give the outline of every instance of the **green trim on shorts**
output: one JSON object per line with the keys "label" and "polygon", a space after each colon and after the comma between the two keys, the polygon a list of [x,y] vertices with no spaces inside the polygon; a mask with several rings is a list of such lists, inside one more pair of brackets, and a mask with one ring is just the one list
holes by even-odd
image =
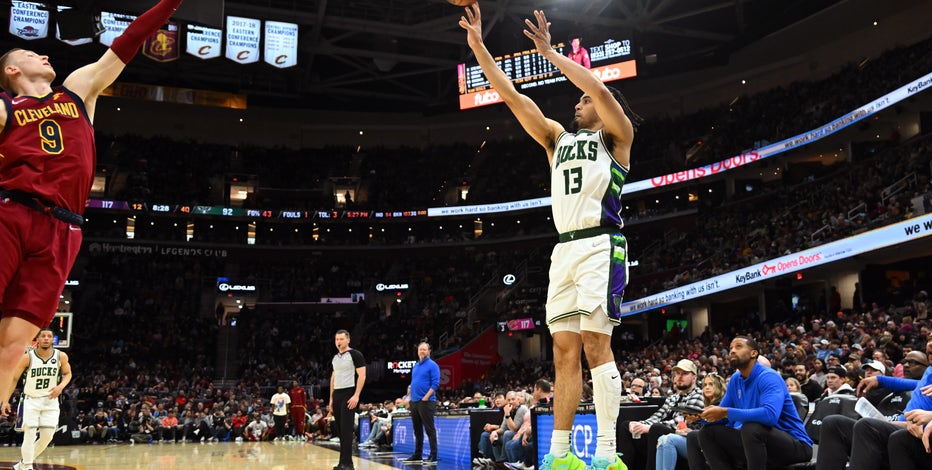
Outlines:
{"label": "green trim on shorts", "polygon": [[560,320],[574,316],[579,315],[583,315],[590,316],[591,312],[583,310],[575,310],[575,311],[563,313],[547,321],[548,326]]}
{"label": "green trim on shorts", "polygon": [[559,242],[563,243],[576,240],[593,237],[605,234],[616,234],[620,232],[620,227],[602,227],[600,226],[566,232],[559,234]]}

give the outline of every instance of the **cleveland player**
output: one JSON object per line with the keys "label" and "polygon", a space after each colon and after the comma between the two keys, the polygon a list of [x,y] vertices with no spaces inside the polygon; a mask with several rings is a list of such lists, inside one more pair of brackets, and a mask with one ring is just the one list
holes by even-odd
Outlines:
{"label": "cleveland player", "polygon": [[594,404],[598,427],[595,453],[590,464],[593,470],[619,470],[627,467],[616,454],[616,424],[621,382],[611,347],[612,330],[620,322],[619,309],[627,279],[626,241],[621,232],[621,190],[628,173],[634,129],[640,118],[630,110],[620,93],[607,87],[590,71],[552,48],[548,21],[542,11],[534,11],[536,23],[525,19],[525,35],[533,41],[539,54],[559,69],[583,94],[575,107],[575,133],[568,133],[559,122],[546,118],[532,99],[519,93],[509,78],[498,66],[484,44],[479,6],[475,3],[468,7],[458,23],[467,33],[467,41],[488,80],[530,136],[545,149],[551,170],[552,208],[559,241],[552,253],[546,315],[554,346],[555,381],[553,414],[554,422],[550,450],[541,463],[540,469],[582,470],[587,466],[570,451],[570,435],[582,388],[581,353],[583,349],[591,371]]}
{"label": "cleveland player", "polygon": [[[51,441],[59,422],[60,409],[58,398],[71,380],[72,374],[68,354],[53,348],[54,334],[49,328],[43,328],[39,332],[35,349],[31,349],[21,357],[13,372],[16,377],[24,373],[22,414],[24,437],[21,449],[22,460],[14,466],[14,470],[32,470],[34,459],[43,452]],[[38,441],[36,437],[37,429],[39,433]]]}
{"label": "cleveland player", "polygon": [[9,400],[14,382],[14,368],[29,342],[42,327],[48,326],[54,316],[65,281],[78,253],[82,238],[80,226],[95,170],[95,146],[92,124],[98,95],[116,79],[146,39],[168,20],[182,0],[161,0],[158,4],[132,22],[98,61],[76,70],[65,79],[62,86],[51,87],[56,74],[47,57],[28,50],[14,49],[0,57],[0,86],[5,90],[0,108],[0,287],[0,397],[3,414],[10,414]]}

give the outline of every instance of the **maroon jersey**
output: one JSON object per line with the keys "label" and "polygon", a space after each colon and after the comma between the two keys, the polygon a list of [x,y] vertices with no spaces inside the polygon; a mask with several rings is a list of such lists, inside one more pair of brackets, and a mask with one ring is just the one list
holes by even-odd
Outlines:
{"label": "maroon jersey", "polygon": [[298,386],[292,388],[289,392],[291,400],[292,407],[298,406],[305,407],[306,405],[306,393],[303,387]]}
{"label": "maroon jersey", "polygon": [[46,201],[80,214],[84,212],[92,183],[96,162],[96,151],[93,128],[82,101],[77,95],[63,87],[55,87],[51,93],[44,97],[12,96],[5,92],[0,95],[7,112],[7,119],[0,137],[0,189],[23,191],[38,196]]}

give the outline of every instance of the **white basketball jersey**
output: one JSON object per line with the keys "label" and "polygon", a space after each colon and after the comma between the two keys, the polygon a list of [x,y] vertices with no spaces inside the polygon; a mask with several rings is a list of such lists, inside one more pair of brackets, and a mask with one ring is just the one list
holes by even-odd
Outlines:
{"label": "white basketball jersey", "polygon": [[30,397],[36,398],[48,396],[51,389],[58,385],[60,378],[60,362],[59,351],[53,348],[53,354],[48,360],[44,360],[38,356],[36,350],[31,350],[27,353],[30,359],[30,363],[25,372],[25,377],[24,394]]}
{"label": "white basketball jersey", "polygon": [[551,172],[552,207],[556,229],[561,233],[596,227],[615,227],[620,228],[623,224],[620,214],[621,208],[621,192],[629,170],[616,162],[605,144],[602,130],[595,132],[583,129],[574,134],[564,131],[557,139],[554,151]]}

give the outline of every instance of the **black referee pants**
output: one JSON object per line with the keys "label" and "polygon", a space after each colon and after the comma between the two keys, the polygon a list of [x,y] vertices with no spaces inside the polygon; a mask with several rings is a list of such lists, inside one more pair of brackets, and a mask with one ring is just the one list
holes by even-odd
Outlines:
{"label": "black referee pants", "polygon": [[340,443],[340,457],[339,464],[351,468],[353,467],[352,454],[354,431],[354,421],[356,408],[350,409],[347,404],[348,400],[352,397],[355,391],[355,387],[351,388],[339,389],[333,390],[333,408],[332,412],[335,422],[338,423]]}

